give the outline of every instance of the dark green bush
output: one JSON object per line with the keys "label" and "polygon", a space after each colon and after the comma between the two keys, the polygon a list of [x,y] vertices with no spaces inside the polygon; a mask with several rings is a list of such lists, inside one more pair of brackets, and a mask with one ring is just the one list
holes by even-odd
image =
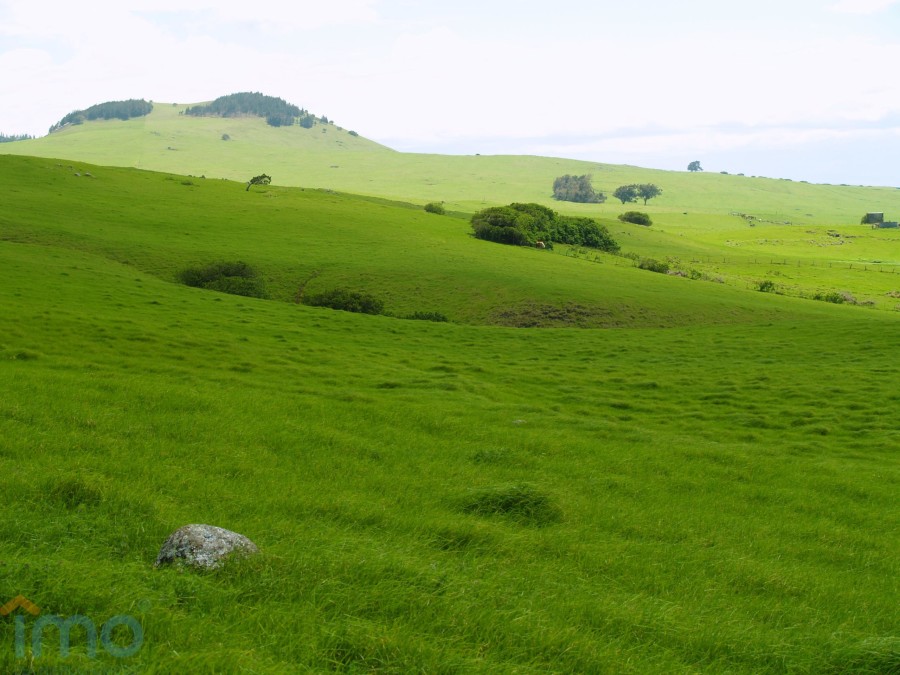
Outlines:
{"label": "dark green bush", "polygon": [[257,272],[247,263],[240,261],[225,262],[221,261],[202,267],[187,268],[179,274],[179,281],[189,286],[249,297],[266,298],[267,294],[264,285]]}
{"label": "dark green bush", "polygon": [[463,501],[462,508],[464,512],[482,516],[503,516],[529,525],[542,526],[560,521],[562,517],[561,511],[549,496],[528,484],[512,484],[475,490]]}
{"label": "dark green bush", "polygon": [[669,263],[650,258],[643,258],[638,265],[639,268],[659,273],[668,273],[670,268]]}
{"label": "dark green bush", "polygon": [[221,277],[205,284],[204,288],[210,290],[242,296],[249,297],[265,298],[266,294],[260,280],[241,277]]}
{"label": "dark green bush", "polygon": [[442,203],[434,202],[430,202],[423,207],[426,212],[433,213],[439,215],[445,215],[446,211]]}
{"label": "dark green bush", "polygon": [[417,311],[402,318],[413,320],[423,320],[437,322],[448,322],[449,320],[445,315],[439,312]]}
{"label": "dark green bush", "polygon": [[619,246],[611,237],[606,227],[589,218],[565,216],[561,216],[549,208],[533,203],[513,203],[507,206],[487,208],[473,215],[471,225],[477,238],[508,244],[533,246],[539,241],[544,243],[547,248],[552,247],[552,243],[561,243],[594,248],[609,252],[618,252]]}
{"label": "dark green bush", "polygon": [[494,226],[487,223],[472,224],[475,236],[480,239],[506,244],[524,246],[529,244],[528,238],[524,232],[515,227],[510,227]]}
{"label": "dark green bush", "polygon": [[652,225],[652,221],[649,215],[646,213],[635,211],[628,211],[618,216],[619,221],[628,222],[641,225],[648,226]]}
{"label": "dark green bush", "polygon": [[761,292],[776,292],[776,286],[775,282],[769,279],[768,279],[757,282],[757,290]]}
{"label": "dark green bush", "polygon": [[350,291],[338,288],[304,298],[304,303],[311,306],[327,307],[333,309],[358,313],[373,314],[382,314],[384,307],[384,303],[373,296],[365,293]]}

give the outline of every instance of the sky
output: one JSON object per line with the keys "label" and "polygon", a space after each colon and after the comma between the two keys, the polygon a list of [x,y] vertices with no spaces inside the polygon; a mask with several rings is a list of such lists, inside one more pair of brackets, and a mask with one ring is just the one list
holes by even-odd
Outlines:
{"label": "sky", "polygon": [[138,98],[167,103],[195,103],[242,91],[257,91],[284,99],[399,151],[457,154],[531,154],[678,170],[697,159],[706,170],[839,184],[900,185],[900,0],[570,0],[558,4],[544,0],[262,0],[254,4],[245,0],[0,0],[0,133],[42,135],[68,112],[106,101]]}

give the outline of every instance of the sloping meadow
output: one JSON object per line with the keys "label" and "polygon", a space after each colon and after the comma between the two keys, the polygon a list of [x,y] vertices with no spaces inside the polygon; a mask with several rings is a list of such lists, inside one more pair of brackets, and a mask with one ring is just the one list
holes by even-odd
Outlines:
{"label": "sloping meadow", "polygon": [[[689,325],[699,323],[745,323],[791,313],[791,307],[731,288],[646,273],[633,267],[632,259],[595,252],[588,260],[530,248],[503,246],[474,239],[468,218],[433,215],[410,205],[319,190],[267,187],[245,191],[244,186],[231,182],[25,158],[1,157],[0,173],[9,186],[0,218],[4,240],[52,245],[96,254],[169,281],[185,281],[185,273],[221,264],[250,266],[255,272],[253,294],[284,302],[298,302],[335,289],[369,294],[383,304],[385,313],[397,316],[436,311],[456,323],[522,326],[601,327]],[[246,282],[212,285],[216,288],[246,287]]]}
{"label": "sloping meadow", "polygon": [[[0,671],[110,668],[152,673],[339,671],[422,672],[894,672],[900,665],[896,627],[898,432],[889,411],[898,405],[895,314],[778,297],[472,240],[465,220],[434,216],[387,203],[312,191],[245,191],[237,184],[18,159],[0,224],[0,471],[4,486],[0,541],[0,605],[22,594],[46,615],[89,618],[99,628],[112,617],[131,616],[144,632],[138,652],[122,659],[101,648],[92,658],[83,628],[72,629],[70,654],[60,654],[57,630],[49,627],[38,659],[29,641],[17,658],[18,624],[33,635],[35,616],[0,617]],[[159,548],[170,532],[187,523],[206,523],[241,532],[258,544],[261,554],[208,574],[152,568]],[[238,259],[260,268],[270,299],[242,297],[179,283],[183,268]],[[488,324],[494,312],[523,306],[537,315],[572,304],[611,312],[619,329],[515,328]],[[337,286],[380,292],[393,316],[362,315],[293,303],[302,284],[304,293]],[[410,321],[396,317],[413,310],[446,312],[453,322]]]}
{"label": "sloping meadow", "polygon": [[[674,672],[889,672],[896,667],[896,426],[884,411],[897,405],[896,325],[891,316],[835,307],[833,317],[783,321],[764,326],[607,330],[538,330],[450,325],[358,315],[214,293],[168,283],[96,256],[29,244],[2,242],[3,282],[0,286],[0,467],[4,480],[4,507],[0,525],[0,575],[4,594],[25,596],[49,615],[90,617],[98,626],[112,616],[131,615],[143,626],[143,645],[124,661],[102,651],[92,660],[81,629],[73,629],[71,654],[61,657],[51,629],[34,667],[126,667],[138,672],[282,672],[309,669],[451,672]],[[261,555],[206,574],[152,569],[159,546],[173,529],[195,521],[237,530],[257,542]],[[0,664],[5,672],[30,672],[29,661],[15,658],[13,621],[0,620]]]}

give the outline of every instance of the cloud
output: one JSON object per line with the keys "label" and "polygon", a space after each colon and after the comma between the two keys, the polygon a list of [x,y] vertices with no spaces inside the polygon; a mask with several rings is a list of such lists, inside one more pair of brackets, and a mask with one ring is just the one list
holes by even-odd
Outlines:
{"label": "cloud", "polygon": [[832,11],[841,13],[862,14],[872,14],[884,11],[895,5],[900,4],[900,0],[841,0],[831,6]]}
{"label": "cloud", "polygon": [[[209,35],[216,35],[233,26],[245,26],[266,32],[278,33],[310,31],[325,27],[373,22],[378,19],[374,0],[329,0],[325,2],[306,0],[267,0],[259,7],[238,0],[92,0],[89,11],[77,3],[61,3],[56,0],[13,0],[0,7],[0,35],[61,38],[74,43],[86,36],[110,38],[116,35],[131,35],[150,27],[162,28],[167,23],[176,23],[183,19],[193,30]],[[191,17],[203,20],[190,22]]]}

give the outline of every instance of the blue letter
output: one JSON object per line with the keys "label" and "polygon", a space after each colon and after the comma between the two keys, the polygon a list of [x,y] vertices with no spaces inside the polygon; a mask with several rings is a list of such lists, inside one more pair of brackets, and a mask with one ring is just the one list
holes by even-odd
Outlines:
{"label": "blue letter", "polygon": [[15,654],[17,659],[25,659],[25,618],[21,615],[17,615],[14,617],[15,625]]}
{"label": "blue letter", "polygon": [[97,633],[95,625],[89,617],[78,615],[73,615],[67,619],[57,616],[41,616],[36,622],[32,631],[32,658],[40,658],[42,650],[42,633],[45,626],[52,624],[60,629],[60,656],[64,658],[68,657],[70,645],[70,632],[72,625],[81,625],[85,628],[87,639],[88,654],[89,658],[96,658],[97,644]]}
{"label": "blue letter", "polygon": [[[133,617],[126,615],[117,615],[112,617],[102,626],[101,635],[101,641],[106,651],[112,656],[118,658],[125,658],[135,655],[140,649],[143,643],[143,632],[141,624]],[[131,644],[127,647],[121,647],[112,641],[112,630],[119,625],[124,625],[128,626],[133,635]]]}

